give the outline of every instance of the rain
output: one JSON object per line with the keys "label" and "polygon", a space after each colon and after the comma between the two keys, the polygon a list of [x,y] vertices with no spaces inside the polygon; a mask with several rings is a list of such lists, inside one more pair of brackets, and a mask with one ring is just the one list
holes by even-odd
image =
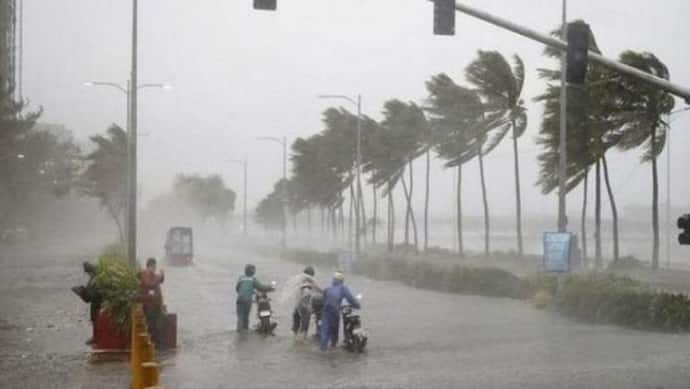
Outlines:
{"label": "rain", "polygon": [[683,1],[424,0],[219,0],[195,2],[176,0],[0,0],[0,387],[15,388],[277,388],[687,388],[690,384],[688,338],[690,331],[690,183],[684,170],[690,159],[680,146],[690,144],[690,53],[683,44],[690,4]]}

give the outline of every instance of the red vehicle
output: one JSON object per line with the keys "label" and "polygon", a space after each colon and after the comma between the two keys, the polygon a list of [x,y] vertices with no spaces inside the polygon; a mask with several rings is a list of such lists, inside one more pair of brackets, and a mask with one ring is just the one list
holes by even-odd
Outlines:
{"label": "red vehicle", "polygon": [[171,227],[167,234],[165,248],[166,261],[172,265],[188,265],[192,263],[193,259],[193,233],[191,228],[187,227]]}

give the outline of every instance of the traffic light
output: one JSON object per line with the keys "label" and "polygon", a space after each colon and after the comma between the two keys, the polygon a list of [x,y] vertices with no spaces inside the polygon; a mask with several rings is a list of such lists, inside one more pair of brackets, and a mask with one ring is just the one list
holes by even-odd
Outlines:
{"label": "traffic light", "polygon": [[587,71],[589,42],[590,38],[590,29],[588,24],[580,21],[569,23],[567,33],[567,41],[568,45],[567,54],[567,66],[566,79],[568,83],[582,85],[585,81]]}
{"label": "traffic light", "polygon": [[690,214],[686,214],[678,218],[677,223],[677,227],[683,230],[683,231],[678,237],[679,244],[684,245],[690,245]]}
{"label": "traffic light", "polygon": [[455,35],[455,0],[434,0],[434,35]]}
{"label": "traffic light", "polygon": [[253,5],[254,9],[261,10],[276,10],[277,6],[277,0],[254,0]]}

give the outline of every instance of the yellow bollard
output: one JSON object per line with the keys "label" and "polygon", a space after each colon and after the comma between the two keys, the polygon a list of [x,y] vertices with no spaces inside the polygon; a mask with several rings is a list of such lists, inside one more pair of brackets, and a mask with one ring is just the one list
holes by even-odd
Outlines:
{"label": "yellow bollard", "polygon": [[155,361],[156,356],[155,347],[152,342],[146,323],[143,309],[141,304],[135,304],[132,311],[131,323],[131,352],[130,356],[132,380],[132,389],[163,389],[163,386],[158,386],[159,376],[159,366]]}
{"label": "yellow bollard", "polygon": [[158,364],[154,362],[146,362],[142,364],[142,383],[144,388],[158,385],[159,374],[158,371]]}
{"label": "yellow bollard", "polygon": [[132,311],[130,319],[131,320],[130,333],[131,342],[130,345],[130,368],[132,381],[131,385],[132,389],[140,389],[140,376],[138,367],[141,362],[138,357],[138,339],[136,335],[139,326],[137,318],[137,309],[136,304],[132,306]]}

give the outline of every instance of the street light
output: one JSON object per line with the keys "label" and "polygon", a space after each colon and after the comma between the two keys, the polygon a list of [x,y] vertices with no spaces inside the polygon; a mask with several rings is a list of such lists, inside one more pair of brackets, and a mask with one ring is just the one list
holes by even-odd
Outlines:
{"label": "street light", "polygon": [[247,195],[248,185],[247,186],[248,161],[246,155],[243,160],[233,159],[229,160],[228,162],[239,164],[243,166],[244,177],[243,181],[243,234],[245,237],[248,235],[247,228]]}
{"label": "street light", "polygon": [[275,142],[282,145],[283,153],[283,180],[284,184],[283,188],[282,199],[283,211],[282,226],[281,246],[283,250],[286,248],[286,240],[287,218],[286,205],[287,207],[287,188],[285,187],[287,183],[287,141],[286,137],[281,138],[273,137],[257,137],[257,140],[270,141]]}
{"label": "street light", "polygon": [[346,95],[339,95],[323,94],[316,96],[321,99],[339,99],[348,101],[356,107],[357,111],[357,123],[356,146],[356,173],[357,189],[355,195],[355,244],[353,260],[355,261],[359,259],[360,249],[360,215],[361,193],[361,181],[360,177],[361,171],[361,94],[357,94],[356,100]]}
{"label": "street light", "polygon": [[[670,125],[673,121],[673,118],[669,118],[669,128],[666,137],[667,146],[666,175],[667,184],[666,193],[666,252],[667,268],[671,268],[671,260],[670,256],[671,248],[671,224],[670,220],[671,204],[671,199],[670,195],[671,187],[671,176],[670,172],[671,164],[671,130]],[[685,108],[676,110],[669,113],[669,117],[676,114],[690,110],[690,106]]]}
{"label": "street light", "polygon": [[136,81],[136,40],[137,12],[137,0],[134,0],[133,21],[133,40],[132,47],[133,51],[131,80],[127,80],[126,87],[114,82],[92,81],[84,83],[85,86],[105,86],[114,88],[122,92],[126,95],[126,116],[128,139],[127,149],[128,169],[127,180],[128,190],[127,213],[127,254],[131,266],[136,266],[137,190],[137,114],[136,104],[138,91],[145,88],[158,88],[167,90],[172,88],[169,84],[159,83],[149,83],[138,85]]}

